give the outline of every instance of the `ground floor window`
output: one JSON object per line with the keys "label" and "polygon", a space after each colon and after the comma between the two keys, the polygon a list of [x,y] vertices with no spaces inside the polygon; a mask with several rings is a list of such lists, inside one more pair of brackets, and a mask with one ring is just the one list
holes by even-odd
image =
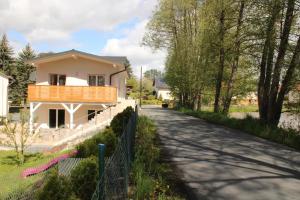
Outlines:
{"label": "ground floor window", "polygon": [[49,127],[52,128],[58,128],[65,127],[65,110],[63,109],[49,109]]}
{"label": "ground floor window", "polygon": [[95,116],[97,112],[98,115],[101,111],[97,110],[99,111],[93,110],[88,110],[88,120],[92,120]]}

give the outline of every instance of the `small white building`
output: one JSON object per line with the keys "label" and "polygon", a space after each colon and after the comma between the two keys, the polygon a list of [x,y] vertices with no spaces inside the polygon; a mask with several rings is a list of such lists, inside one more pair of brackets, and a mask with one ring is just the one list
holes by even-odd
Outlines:
{"label": "small white building", "polygon": [[168,100],[172,100],[173,98],[171,94],[171,92],[170,88],[165,82],[163,79],[158,79],[158,78],[154,80],[153,84],[155,92],[155,95],[157,99]]}
{"label": "small white building", "polygon": [[0,72],[0,118],[7,117],[8,111],[8,92],[9,78],[7,76]]}

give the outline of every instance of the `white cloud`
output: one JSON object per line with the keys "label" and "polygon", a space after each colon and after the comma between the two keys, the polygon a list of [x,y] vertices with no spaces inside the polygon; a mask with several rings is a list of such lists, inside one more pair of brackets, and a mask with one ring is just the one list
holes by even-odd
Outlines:
{"label": "white cloud", "polygon": [[0,30],[14,30],[24,34],[27,39],[32,43],[36,42],[47,41],[68,40],[72,32],[77,31],[84,28],[101,31],[112,30],[117,25],[127,21],[137,16],[141,19],[147,18],[151,13],[157,0],[76,0],[0,0]]}
{"label": "white cloud", "polygon": [[159,51],[153,52],[149,47],[141,46],[142,39],[145,32],[145,28],[148,20],[144,20],[139,23],[131,30],[127,30],[125,36],[120,39],[113,38],[108,40],[105,46],[101,52],[101,54],[106,55],[122,55],[127,56],[133,68],[135,75],[139,75],[140,66],[143,66],[144,71],[150,69],[157,69],[162,70],[164,69],[164,65],[166,54],[167,53],[163,51]]}
{"label": "white cloud", "polygon": [[[165,53],[161,51],[154,52],[149,48],[140,46],[141,41],[144,34],[147,21],[157,3],[157,0],[0,0],[0,34],[11,30],[19,33],[24,36],[25,40],[33,45],[41,45],[50,48],[63,47],[64,49],[73,48],[77,48],[81,41],[73,41],[72,33],[83,29],[87,29],[99,31],[121,31],[115,30],[116,26],[134,19],[139,21],[133,29],[125,30],[123,38],[112,38],[108,40],[101,53],[107,55],[123,55],[127,56],[131,63],[136,74],[138,73],[138,67],[143,65],[144,69],[156,68],[162,70],[164,65]],[[25,45],[17,39],[10,40],[13,47],[18,51]]]}

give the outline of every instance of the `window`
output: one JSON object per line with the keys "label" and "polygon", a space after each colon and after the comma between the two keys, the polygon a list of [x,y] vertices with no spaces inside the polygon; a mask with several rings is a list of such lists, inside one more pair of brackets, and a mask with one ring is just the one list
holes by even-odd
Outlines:
{"label": "window", "polygon": [[93,110],[88,110],[88,119],[89,121],[92,120],[95,116],[95,112],[97,111]]}
{"label": "window", "polygon": [[96,113],[99,114],[100,114],[101,111],[92,110],[88,110],[88,119],[89,121],[93,119],[95,117]]}
{"label": "window", "polygon": [[49,127],[52,128],[57,128],[64,127],[65,125],[65,110],[63,109],[49,109]]}
{"label": "window", "polygon": [[89,75],[88,82],[89,86],[104,86],[105,84],[105,76],[103,75]]}
{"label": "window", "polygon": [[52,74],[50,74],[50,85],[65,85],[66,81],[66,75]]}

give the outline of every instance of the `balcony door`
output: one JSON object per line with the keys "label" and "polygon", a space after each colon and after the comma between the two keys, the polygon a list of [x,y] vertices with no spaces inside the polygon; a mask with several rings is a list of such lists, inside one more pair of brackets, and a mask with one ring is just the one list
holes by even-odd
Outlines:
{"label": "balcony door", "polygon": [[50,85],[60,85],[64,86],[66,82],[66,75],[56,74],[50,74]]}
{"label": "balcony door", "polygon": [[105,76],[103,75],[89,75],[88,80],[89,87],[90,86],[104,86],[105,84]]}
{"label": "balcony door", "polygon": [[65,126],[65,110],[63,109],[50,109],[49,112],[49,127],[52,128],[60,128]]}

